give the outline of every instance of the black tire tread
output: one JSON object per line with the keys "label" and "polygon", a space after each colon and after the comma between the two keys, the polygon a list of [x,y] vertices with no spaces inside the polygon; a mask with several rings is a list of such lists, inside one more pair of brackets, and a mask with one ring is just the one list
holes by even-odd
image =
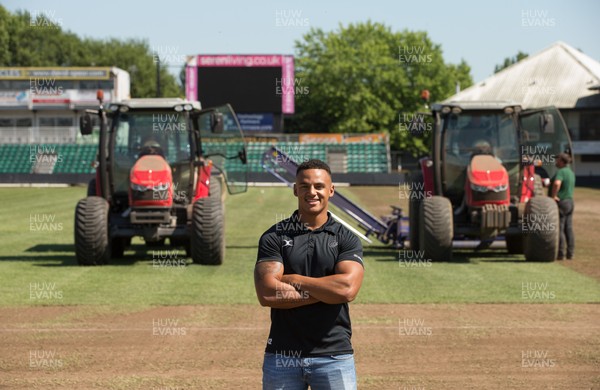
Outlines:
{"label": "black tire tread", "polygon": [[76,259],[80,265],[102,265],[107,264],[110,258],[111,251],[108,233],[108,216],[109,206],[107,201],[100,197],[94,196],[90,196],[79,201],[76,207],[75,214],[75,227],[74,231]]}
{"label": "black tire tread", "polygon": [[452,257],[453,223],[452,206],[449,199],[441,196],[432,196],[422,200],[420,209],[419,228],[419,249],[424,252],[425,259],[429,259],[432,261],[450,261]]}
{"label": "black tire tread", "polygon": [[535,196],[528,201],[525,210],[525,215],[548,215],[547,222],[550,226],[554,226],[555,229],[531,231],[524,235],[524,252],[526,261],[549,262],[555,261],[558,253],[559,235],[559,215],[558,208],[555,201],[549,197],[539,196]]}
{"label": "black tire tread", "polygon": [[191,256],[194,263],[206,265],[219,265],[223,263],[225,252],[224,227],[224,206],[222,201],[221,182],[216,178],[211,178],[209,192],[209,196],[198,200],[194,203],[193,208],[191,226],[191,237],[190,241]]}

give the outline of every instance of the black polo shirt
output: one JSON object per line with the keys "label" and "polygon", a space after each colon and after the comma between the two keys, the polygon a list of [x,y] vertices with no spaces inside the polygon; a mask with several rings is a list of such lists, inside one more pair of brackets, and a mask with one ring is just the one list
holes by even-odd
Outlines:
{"label": "black polo shirt", "polygon": [[[321,277],[335,274],[335,267],[338,262],[345,260],[355,261],[364,266],[362,258],[362,246],[360,240],[348,229],[333,219],[329,213],[327,222],[319,228],[311,231],[300,222],[297,210],[291,217],[274,225],[260,237],[257,262],[266,261],[278,261],[284,264],[284,274],[297,274],[312,277]],[[271,308],[271,328],[266,348],[266,352],[297,356],[326,356],[353,353],[351,342],[351,324],[348,304],[329,304],[318,302],[313,304],[291,309],[279,309]]]}

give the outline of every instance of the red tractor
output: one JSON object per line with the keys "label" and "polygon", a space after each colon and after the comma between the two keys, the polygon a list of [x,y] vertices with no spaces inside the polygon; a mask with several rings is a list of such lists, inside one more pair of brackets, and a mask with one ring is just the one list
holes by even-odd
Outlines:
{"label": "red tractor", "polygon": [[423,252],[424,257],[433,261],[449,261],[452,256],[453,246],[458,246],[461,239],[479,241],[477,249],[489,248],[495,240],[504,238],[509,254],[523,253],[527,261],[554,261],[557,255],[559,234],[559,214],[555,201],[547,196],[544,187],[556,171],[555,156],[562,152],[570,153],[572,149],[568,131],[560,113],[554,107],[523,111],[519,105],[508,102],[450,102],[432,105],[433,130],[430,156],[420,159],[420,170],[411,176],[409,211],[409,237],[411,248]]}
{"label": "red tractor", "polygon": [[142,237],[148,247],[163,246],[167,237],[172,247],[183,246],[195,264],[222,264],[225,251],[224,228],[224,205],[225,185],[231,194],[245,192],[247,184],[246,150],[243,135],[235,114],[229,105],[202,110],[199,102],[185,101],[178,98],[154,99],[133,99],[110,104],[106,111],[102,104],[102,94],[99,90],[99,110],[89,110],[81,119],[80,127],[82,135],[92,134],[94,122],[92,114],[97,117],[100,130],[95,179],[89,183],[87,197],[78,202],[75,213],[75,247],[77,262],[82,265],[100,265],[108,263],[109,259],[122,257],[133,236]]}

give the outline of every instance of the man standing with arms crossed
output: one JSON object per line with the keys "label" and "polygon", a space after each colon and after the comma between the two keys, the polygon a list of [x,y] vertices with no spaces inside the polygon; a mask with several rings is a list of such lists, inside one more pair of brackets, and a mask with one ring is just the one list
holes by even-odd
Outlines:
{"label": "man standing with arms crossed", "polygon": [[271,307],[271,326],[263,363],[263,390],[281,389],[290,390],[307,389],[309,385],[312,390],[334,389],[339,390],[356,389],[356,378],[351,337],[351,326],[348,303],[354,300],[361,286],[364,269],[361,243],[355,235],[342,225],[334,220],[328,210],[328,201],[334,194],[330,168],[321,160],[309,160],[298,166],[293,194],[298,198],[298,210],[288,219],[274,225],[261,236],[254,274],[257,297],[261,305]]}

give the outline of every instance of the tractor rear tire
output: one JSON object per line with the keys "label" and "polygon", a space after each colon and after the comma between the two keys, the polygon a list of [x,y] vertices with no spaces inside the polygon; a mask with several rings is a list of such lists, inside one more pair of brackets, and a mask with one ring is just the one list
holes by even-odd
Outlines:
{"label": "tractor rear tire", "polygon": [[424,259],[434,261],[450,261],[452,257],[453,223],[453,215],[451,203],[449,199],[441,196],[432,196],[421,201],[419,217],[419,250],[423,252]]}
{"label": "tractor rear tire", "polygon": [[524,252],[526,261],[549,262],[556,260],[558,252],[559,238],[559,212],[555,201],[549,197],[539,196],[535,196],[527,202],[525,210],[524,219],[528,227],[526,232],[524,232]]}
{"label": "tractor rear tire", "polygon": [[90,196],[79,201],[76,207],[75,214],[75,227],[74,232],[76,257],[79,265],[103,265],[108,263],[111,253],[111,247],[109,237],[109,206],[107,201],[100,197],[94,196]]}
{"label": "tractor rear tire", "polygon": [[424,197],[424,192],[422,188],[424,181],[422,172],[412,172],[410,178],[411,188],[408,201],[409,203],[409,241],[411,250],[415,251],[419,251],[419,213],[421,202]]}
{"label": "tractor rear tire", "polygon": [[209,195],[196,201],[193,206],[191,226],[191,237],[190,242],[191,256],[194,263],[206,265],[219,265],[223,263],[225,252],[224,221],[224,206],[222,202],[221,182],[215,178],[211,178],[210,184]]}
{"label": "tractor rear tire", "polygon": [[523,247],[523,235],[517,235],[511,234],[513,235],[506,235],[505,237],[506,243],[506,247],[509,254],[521,254],[524,252]]}

